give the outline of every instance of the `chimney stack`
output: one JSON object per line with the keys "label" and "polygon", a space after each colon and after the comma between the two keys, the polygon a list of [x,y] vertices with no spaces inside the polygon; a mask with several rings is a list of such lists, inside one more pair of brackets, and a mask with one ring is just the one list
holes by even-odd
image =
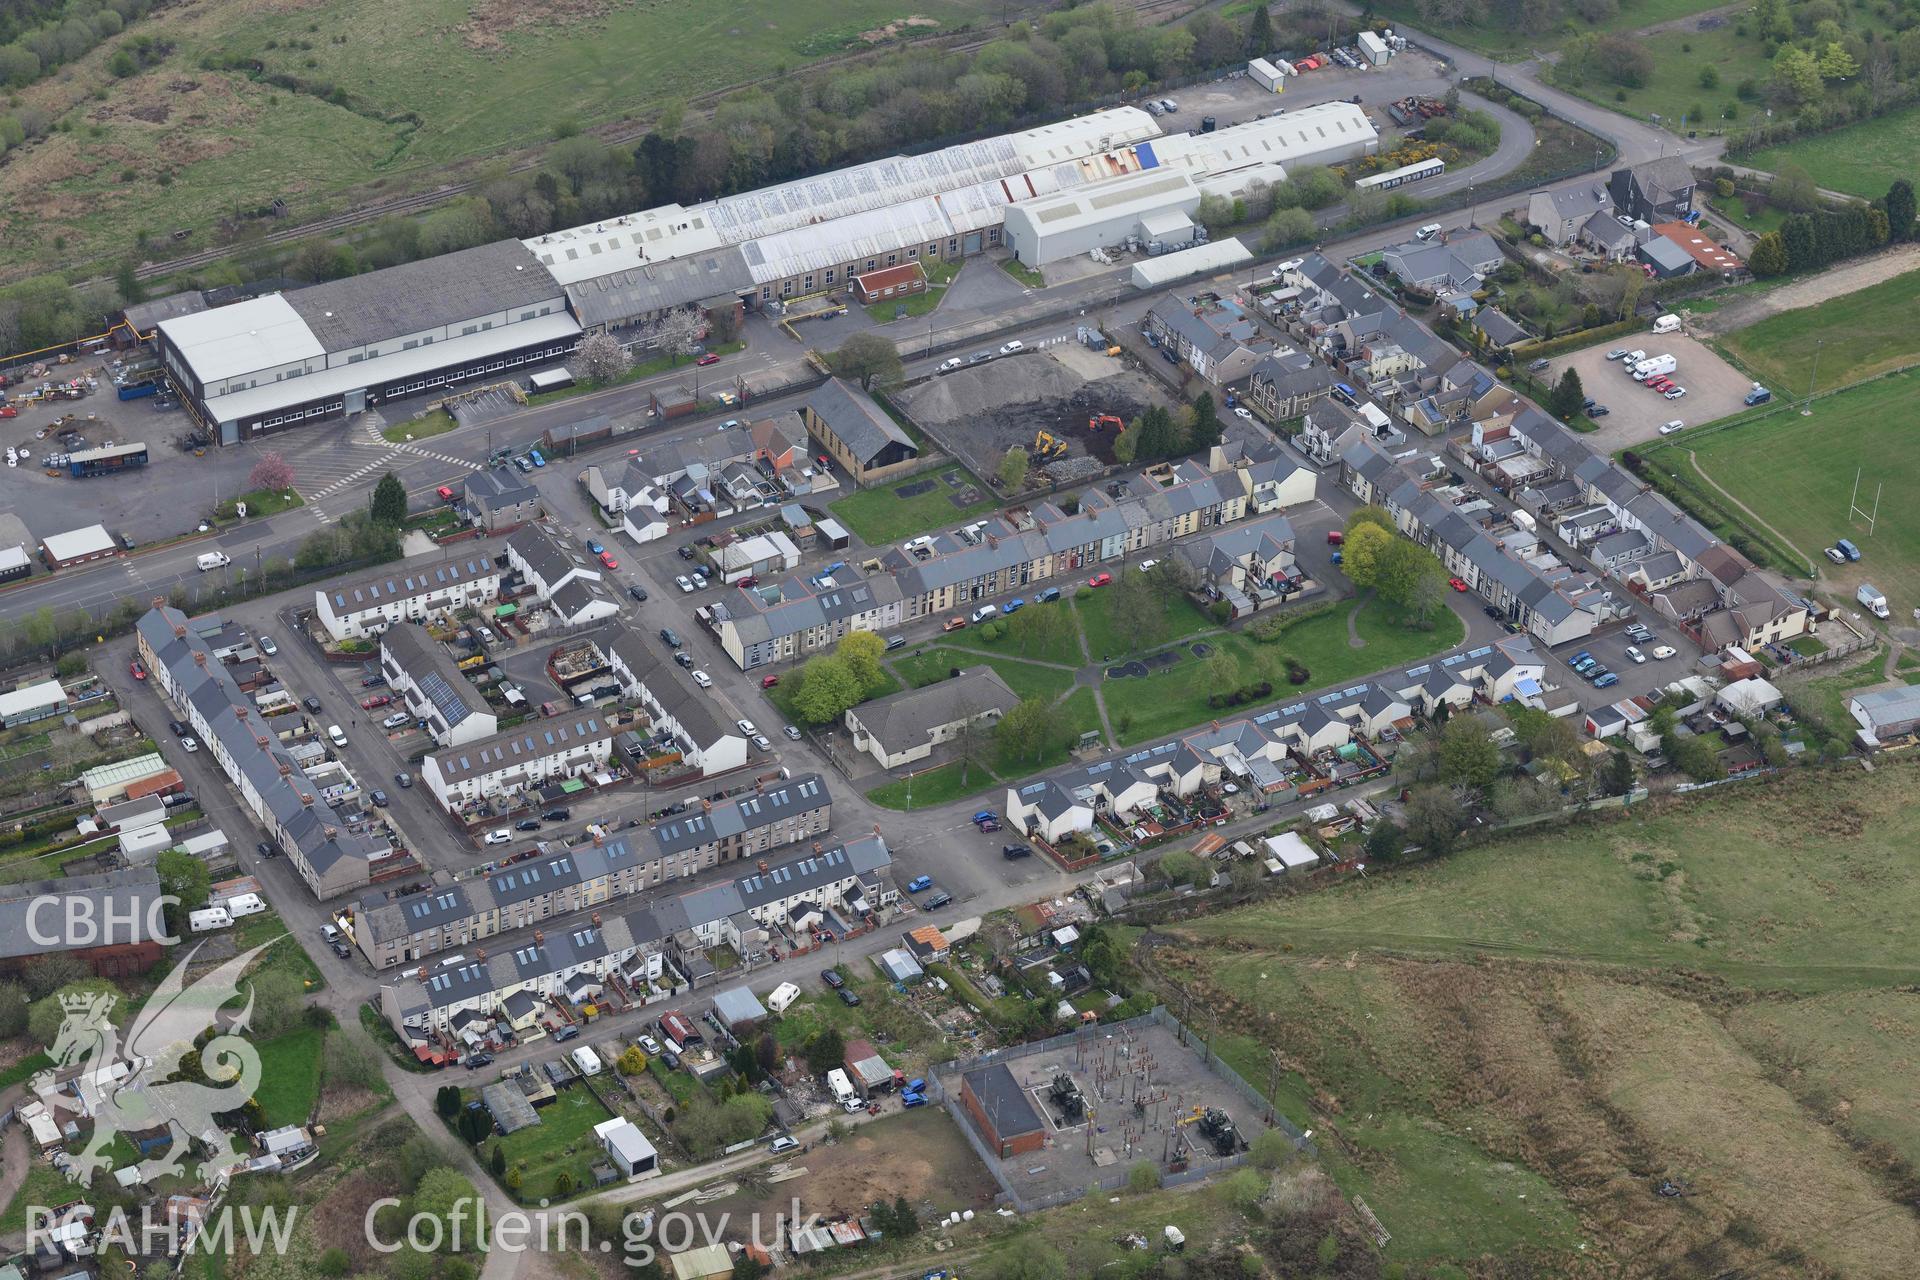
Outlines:
{"label": "chimney stack", "polygon": [[592,925],[597,928],[601,926],[602,918],[600,913],[594,912],[590,917]]}
{"label": "chimney stack", "polygon": [[534,939],[537,946],[544,946],[544,932],[540,930],[536,930],[534,934]]}

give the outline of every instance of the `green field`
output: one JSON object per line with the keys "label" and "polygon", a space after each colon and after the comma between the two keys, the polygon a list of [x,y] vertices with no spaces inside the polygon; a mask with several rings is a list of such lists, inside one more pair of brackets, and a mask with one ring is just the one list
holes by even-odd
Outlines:
{"label": "green field", "polygon": [[[1571,70],[1554,74],[1553,83],[1644,122],[1653,113],[1660,114],[1663,126],[1680,133],[1683,114],[1686,130],[1734,130],[1744,121],[1764,114],[1764,105],[1740,100],[1735,89],[1743,79],[1755,79],[1763,88],[1769,79],[1765,53],[1756,37],[1738,35],[1733,24],[1706,31],[1671,32],[1643,44],[1650,57],[1651,73],[1645,86],[1624,88],[1596,75],[1581,77]],[[1705,67],[1712,67],[1720,80],[1718,87],[1709,91],[1700,85],[1700,75]]]}
{"label": "green field", "polygon": [[[1786,408],[1736,427],[1700,435],[1646,453],[1651,468],[1693,455],[1702,470],[1782,533],[1830,579],[1847,585],[1866,578],[1887,593],[1896,618],[1920,602],[1920,524],[1914,500],[1920,493],[1920,437],[1907,428],[1914,396],[1920,393],[1920,373],[1894,375],[1814,402],[1810,418]],[[1874,488],[1883,485],[1880,515],[1873,537],[1866,536],[1866,521],[1847,518],[1856,475],[1860,474],[1865,506],[1871,510]],[[1843,535],[1859,543],[1865,556],[1858,565],[1834,566],[1822,557],[1820,549]]]}
{"label": "green field", "polygon": [[[650,114],[666,103],[794,69],[858,43],[859,33],[911,16],[930,19],[924,31],[968,25],[989,8],[978,0],[792,0],[703,5],[681,0],[630,6],[529,6],[456,0],[314,0],[310,3],[167,6],[128,29],[175,46],[153,70],[117,81],[104,66],[121,41],[111,40],[21,96],[72,131],[55,133],[0,174],[0,262],[45,267],[67,255],[128,252],[140,231],[173,250],[209,247],[217,219],[283,198],[301,219],[344,207],[349,199],[433,185],[447,166],[489,162],[555,137],[560,130]],[[208,53],[246,59],[301,86],[295,90],[200,65]],[[177,244],[168,238],[177,227],[194,233]]]}
{"label": "green field", "polygon": [[1820,187],[1869,199],[1883,197],[1893,178],[1913,172],[1920,164],[1920,107],[1908,107],[1880,117],[1845,127],[1844,142],[1837,143],[1834,134],[1818,135],[1754,153],[1741,160],[1743,164],[1771,172],[1790,160],[1804,167]]}
{"label": "green field", "polygon": [[[1842,1274],[1896,1276],[1920,1232],[1880,1173],[1893,1160],[1920,1161],[1920,1131],[1907,1104],[1912,1047],[1920,1025],[1909,990],[1920,970],[1901,935],[1920,898],[1909,833],[1920,816],[1915,763],[1894,756],[1877,773],[1809,772],[1521,838],[1187,923],[1151,962],[1196,1000],[1194,1015],[1223,1029],[1216,1047],[1251,1080],[1277,1079],[1280,1109],[1315,1131],[1328,1169],[1347,1192],[1364,1196],[1392,1236],[1389,1260],[1460,1263],[1526,1250],[1536,1274],[1576,1274],[1614,1262],[1637,1274],[1772,1274],[1757,1263],[1791,1246]],[[1651,1188],[1660,1177],[1680,1180],[1706,1213],[1666,1213]]]}
{"label": "green field", "polygon": [[[1239,685],[1271,682],[1275,691],[1262,707],[1288,701],[1287,663],[1290,658],[1308,669],[1308,677],[1297,693],[1333,688],[1370,673],[1408,663],[1458,644],[1464,636],[1464,625],[1451,610],[1440,610],[1433,631],[1408,630],[1379,603],[1360,604],[1356,625],[1365,647],[1355,648],[1348,642],[1347,621],[1356,606],[1344,601],[1331,610],[1300,622],[1272,644],[1255,641],[1242,632],[1210,634],[1203,641],[1235,659]],[[1247,714],[1245,710],[1222,711],[1208,706],[1208,695],[1219,689],[1211,660],[1190,655],[1144,678],[1132,677],[1103,681],[1102,694],[1122,745],[1148,740],[1222,715]]]}
{"label": "green field", "polygon": [[[998,508],[999,503],[988,488],[962,466],[945,465],[854,492],[828,505],[831,512],[856,536],[875,548],[920,534],[952,527]],[[952,497],[969,486],[982,495],[978,501],[965,505],[956,504]],[[912,486],[933,479],[934,488],[903,498],[895,491]],[[960,484],[950,486],[943,477],[957,474]]]}
{"label": "green field", "polygon": [[586,1087],[580,1085],[560,1091],[554,1101],[539,1110],[540,1123],[495,1140],[504,1149],[509,1169],[519,1169],[523,1185],[513,1194],[526,1203],[555,1195],[555,1178],[562,1172],[571,1174],[576,1188],[592,1189],[591,1167],[605,1159],[605,1153],[592,1133],[593,1126],[611,1118],[610,1113]]}
{"label": "green field", "polygon": [[1461,46],[1504,59],[1524,59],[1532,56],[1532,51],[1555,48],[1567,33],[1630,31],[1719,7],[1710,0],[1622,0],[1614,13],[1594,24],[1569,16],[1564,31],[1549,30],[1530,34],[1497,19],[1474,25],[1448,24],[1439,30],[1424,16],[1415,0],[1378,0],[1368,6],[1369,13],[1423,30],[1430,30]]}
{"label": "green field", "polygon": [[325,1059],[323,1048],[326,1032],[317,1028],[304,1026],[258,1045],[263,1076],[255,1095],[271,1128],[308,1123],[319,1094],[322,1067]]}
{"label": "green field", "polygon": [[1810,307],[1774,314],[1725,338],[1725,349],[1769,386],[1802,396],[1817,372],[1819,387],[1838,387],[1920,361],[1920,332],[1910,323],[1889,322],[1893,317],[1912,317],[1920,305],[1920,271],[1913,271]]}

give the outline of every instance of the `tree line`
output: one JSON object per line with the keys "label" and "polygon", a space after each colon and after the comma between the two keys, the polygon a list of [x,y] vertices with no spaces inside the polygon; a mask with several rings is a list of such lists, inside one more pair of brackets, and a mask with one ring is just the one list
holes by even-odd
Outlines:
{"label": "tree line", "polygon": [[[1884,197],[1872,203],[1852,202],[1836,208],[1821,204],[1806,211],[1789,213],[1779,228],[1759,237],[1749,255],[1748,268],[1760,278],[1820,268],[1912,237],[1915,224],[1915,191],[1905,178],[1894,181]],[[1777,196],[1783,186],[1813,188],[1803,171],[1784,168],[1773,184]],[[1793,201],[1781,200],[1782,205],[1793,207]]]}

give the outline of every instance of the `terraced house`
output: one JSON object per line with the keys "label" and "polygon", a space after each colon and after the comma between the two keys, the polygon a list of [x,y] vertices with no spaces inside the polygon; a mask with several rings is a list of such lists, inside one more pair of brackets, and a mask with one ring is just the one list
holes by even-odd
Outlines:
{"label": "terraced house", "polygon": [[334,641],[367,638],[402,620],[423,621],[432,616],[449,614],[461,608],[492,603],[498,598],[502,574],[486,553],[472,550],[436,563],[395,566],[338,587],[320,589],[315,592],[315,613]]}
{"label": "terraced house", "polygon": [[522,1040],[540,1037],[554,1001],[577,1003],[598,998],[610,984],[637,1003],[661,999],[689,986],[698,953],[714,945],[733,945],[748,962],[758,962],[769,945],[811,947],[815,930],[842,935],[864,928],[899,899],[890,877],[892,855],[877,832],[829,849],[818,847],[763,864],[749,875],[688,892],[661,896],[619,914],[597,913],[586,922],[535,930],[533,935],[491,955],[484,949],[414,970],[380,989],[381,1012],[411,1050],[423,1060],[445,1061],[496,1024],[509,1025]]}
{"label": "terraced house", "polygon": [[438,801],[450,813],[458,814],[481,801],[552,781],[569,779],[607,767],[616,729],[596,711],[543,720],[426,756],[421,766],[421,778]]}
{"label": "terraced house", "polygon": [[354,942],[375,968],[390,968],[516,929],[541,925],[572,913],[657,888],[727,863],[813,838],[830,826],[832,798],[819,774],[807,774],[721,803],[705,802],[692,811],[632,832],[521,860],[491,874],[397,896],[376,895],[362,900],[353,920]]}
{"label": "terraced house", "polygon": [[171,606],[157,606],[142,617],[136,627],[136,648],[157,689],[175,706],[226,775],[248,809],[282,851],[315,896],[323,899],[366,887],[400,853],[388,841],[371,836],[326,800],[326,789],[311,779],[281,739],[272,721],[241,688],[225,664],[215,657],[206,635],[220,633],[218,619],[191,620]]}

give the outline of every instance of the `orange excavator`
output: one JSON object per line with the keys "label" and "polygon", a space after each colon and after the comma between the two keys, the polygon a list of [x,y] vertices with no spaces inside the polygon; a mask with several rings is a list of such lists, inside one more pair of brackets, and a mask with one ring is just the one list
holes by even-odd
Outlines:
{"label": "orange excavator", "polygon": [[1088,432],[1097,433],[1109,427],[1117,433],[1124,431],[1125,423],[1123,419],[1115,415],[1104,414],[1090,417],[1088,424]]}

